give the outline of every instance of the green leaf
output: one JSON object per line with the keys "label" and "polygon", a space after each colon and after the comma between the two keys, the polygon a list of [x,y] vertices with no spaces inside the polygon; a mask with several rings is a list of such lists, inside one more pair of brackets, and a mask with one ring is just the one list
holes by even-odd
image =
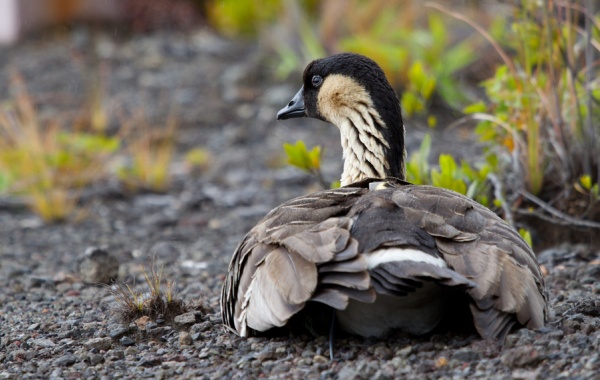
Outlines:
{"label": "green leaf", "polygon": [[592,181],[591,176],[586,174],[586,175],[581,176],[579,180],[581,185],[583,186],[583,188],[589,191],[591,189],[592,185]]}
{"label": "green leaf", "polygon": [[402,94],[401,103],[402,108],[407,115],[409,116],[422,110],[424,107],[422,103],[416,95],[413,92],[407,91]]}
{"label": "green leaf", "polygon": [[530,247],[533,247],[531,234],[530,233],[529,231],[523,228],[519,228],[519,233],[521,236]]}
{"label": "green leaf", "polygon": [[470,43],[466,41],[458,44],[448,50],[444,53],[441,61],[440,62],[440,68],[446,73],[453,73],[465,67],[475,60],[476,56],[475,57],[474,51]]}
{"label": "green leaf", "polygon": [[457,167],[456,163],[454,159],[451,155],[445,154],[441,154],[439,158],[439,163],[441,171],[453,178],[456,174],[456,167]]}
{"label": "green leaf", "polygon": [[300,140],[293,145],[288,143],[283,144],[288,160],[289,164],[307,172],[312,173],[320,169],[321,151],[321,146],[314,146],[310,151],[308,151],[304,142]]}
{"label": "green leaf", "polygon": [[425,75],[422,62],[418,61],[415,61],[411,66],[409,70],[409,79],[411,83],[415,85],[416,88],[420,88],[422,87],[424,83],[426,78]]}
{"label": "green leaf", "polygon": [[474,181],[469,185],[465,195],[470,198],[475,199],[475,198],[477,194],[478,187],[480,183],[476,180],[477,181]]}
{"label": "green leaf", "polygon": [[77,133],[61,132],[58,136],[59,141],[68,148],[79,152],[96,153],[111,153],[116,151],[120,146],[120,140],[115,137],[109,137],[100,135],[83,133]]}
{"label": "green leaf", "polygon": [[477,102],[464,107],[463,112],[466,114],[480,113],[485,112],[487,111],[487,107],[485,103],[481,100]]}
{"label": "green leaf", "polygon": [[201,167],[206,165],[210,160],[210,156],[211,156],[209,151],[203,148],[198,147],[190,150],[186,152],[185,157],[185,161],[190,165],[194,167]]}
{"label": "green leaf", "polygon": [[433,50],[439,54],[442,53],[446,46],[448,41],[448,34],[447,29],[441,16],[434,13],[430,13],[428,19],[429,27],[429,31],[433,40]]}
{"label": "green leaf", "polygon": [[321,146],[316,145],[312,150],[308,152],[309,164],[310,168],[313,169],[319,170],[320,168],[321,154]]}
{"label": "green leaf", "polygon": [[437,124],[437,118],[433,115],[429,115],[427,119],[427,123],[430,128],[435,128]]}

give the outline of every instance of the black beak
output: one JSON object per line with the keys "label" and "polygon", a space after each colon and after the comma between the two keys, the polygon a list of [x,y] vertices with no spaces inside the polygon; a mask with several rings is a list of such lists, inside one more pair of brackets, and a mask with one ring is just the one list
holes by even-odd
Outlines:
{"label": "black beak", "polygon": [[305,110],[303,92],[303,85],[286,107],[282,108],[277,114],[277,120],[282,120],[307,116]]}

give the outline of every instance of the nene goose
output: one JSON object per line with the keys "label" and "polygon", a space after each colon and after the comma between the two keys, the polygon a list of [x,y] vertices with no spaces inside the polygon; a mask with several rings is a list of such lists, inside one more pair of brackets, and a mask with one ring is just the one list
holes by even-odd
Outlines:
{"label": "nene goose", "polygon": [[336,310],[337,321],[343,330],[366,337],[382,337],[394,328],[412,334],[430,333],[446,315],[458,312],[449,295],[458,291],[468,300],[465,308],[476,330],[483,338],[502,341],[513,326],[542,327],[547,319],[547,304],[544,282],[533,252],[516,231],[485,207],[457,193],[437,187],[412,185],[404,181],[404,128],[398,99],[380,67],[373,61],[360,55],[344,53],[313,61],[305,68],[302,87],[287,106],[278,112],[277,119],[312,117],[334,124],[340,129],[344,160],[341,188],[323,191],[291,200],[272,210],[248,233],[234,252],[222,291],[221,305],[223,322],[232,331],[244,337],[285,325],[309,303],[322,303]]}

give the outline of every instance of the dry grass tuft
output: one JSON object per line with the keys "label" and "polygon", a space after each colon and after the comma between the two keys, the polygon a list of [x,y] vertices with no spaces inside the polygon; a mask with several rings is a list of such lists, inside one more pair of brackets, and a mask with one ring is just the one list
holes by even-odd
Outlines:
{"label": "dry grass tuft", "polygon": [[47,222],[60,221],[72,216],[77,207],[80,189],[105,175],[104,161],[119,148],[119,141],[113,138],[80,132],[62,125],[57,118],[44,120],[40,117],[21,77],[14,73],[11,79],[11,88],[15,94],[14,99],[0,104],[0,173],[3,177],[8,192],[22,197],[27,205]]}
{"label": "dry grass tuft", "polygon": [[157,269],[155,264],[153,264],[149,273],[143,265],[140,266],[146,282],[147,288],[145,291],[139,291],[127,284],[121,283],[112,286],[110,290],[116,301],[113,309],[115,317],[120,321],[124,323],[129,323],[134,320],[145,316],[155,321],[161,319],[171,323],[176,316],[195,310],[206,313],[207,309],[201,301],[188,303],[179,298],[175,289],[175,279],[165,279],[163,273],[163,269]]}

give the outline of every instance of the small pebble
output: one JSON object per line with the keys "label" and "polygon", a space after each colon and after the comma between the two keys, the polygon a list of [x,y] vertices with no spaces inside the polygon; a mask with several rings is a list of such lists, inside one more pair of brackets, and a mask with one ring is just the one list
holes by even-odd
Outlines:
{"label": "small pebble", "polygon": [[78,262],[78,271],[81,278],[84,283],[93,284],[109,284],[113,282],[118,278],[119,266],[118,259],[105,250],[94,247],[88,247]]}
{"label": "small pebble", "polygon": [[54,365],[57,366],[61,367],[70,366],[76,363],[78,359],[75,355],[64,355],[55,360],[54,361]]}
{"label": "small pebble", "polygon": [[119,341],[123,346],[127,346],[126,347],[135,345],[135,341],[134,341],[130,338],[127,336],[123,336]]}
{"label": "small pebble", "polygon": [[182,331],[179,335],[179,344],[180,346],[184,346],[191,345],[193,342],[193,340],[191,336],[188,332]]}
{"label": "small pebble", "polygon": [[121,326],[110,330],[109,335],[112,339],[118,339],[130,332],[130,328],[127,326]]}
{"label": "small pebble", "polygon": [[162,363],[160,359],[156,357],[151,355],[147,355],[147,356],[142,357],[138,365],[144,367],[153,367],[158,365]]}
{"label": "small pebble", "polygon": [[106,338],[94,338],[90,339],[83,344],[89,348],[94,348],[98,350],[109,350],[112,345],[113,340],[109,337],[104,337]]}
{"label": "small pebble", "polygon": [[179,325],[190,325],[195,323],[196,321],[196,316],[194,312],[189,312],[177,316],[174,318],[174,322]]}

